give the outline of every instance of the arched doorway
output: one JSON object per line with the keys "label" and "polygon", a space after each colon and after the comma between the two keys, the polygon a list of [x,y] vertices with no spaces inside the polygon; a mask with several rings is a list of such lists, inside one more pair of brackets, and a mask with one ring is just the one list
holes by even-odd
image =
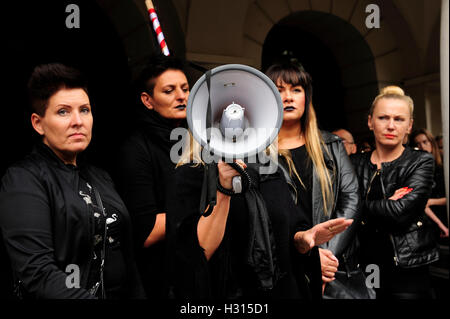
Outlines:
{"label": "arched doorway", "polygon": [[373,97],[377,95],[378,87],[374,58],[371,49],[359,32],[353,25],[335,15],[323,12],[309,10],[293,13],[282,19],[271,28],[267,35],[263,45],[262,56],[262,66],[263,70],[275,61],[286,56],[297,59],[313,77],[313,102],[318,114],[319,124],[322,129],[331,130],[341,127],[347,128],[356,136],[367,134],[366,115]]}

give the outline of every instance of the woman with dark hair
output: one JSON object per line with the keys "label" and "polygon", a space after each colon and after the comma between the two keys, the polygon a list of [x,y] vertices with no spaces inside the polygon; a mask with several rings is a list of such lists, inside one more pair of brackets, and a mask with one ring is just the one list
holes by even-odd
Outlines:
{"label": "woman with dark hair", "polygon": [[441,155],[436,141],[431,133],[423,128],[413,132],[410,137],[410,145],[413,145],[421,150],[432,154],[435,160],[435,164],[434,181],[431,195],[425,208],[425,212],[428,216],[437,226],[437,233],[440,233],[440,238],[448,238],[449,236],[448,224],[447,220],[446,209],[447,200],[445,194],[445,186],[443,165]]}
{"label": "woman with dark hair", "polygon": [[[357,179],[341,139],[334,135],[318,129],[317,121],[314,108],[312,104],[312,80],[310,76],[301,65],[293,63],[271,65],[266,72],[269,77],[277,86],[281,96],[284,108],[283,124],[278,136],[278,146],[281,164],[287,169],[287,179],[294,182],[289,184],[294,188],[297,196],[296,205],[304,212],[308,228],[325,221],[341,217],[351,219],[358,219],[359,209],[359,200]],[[349,230],[335,237],[318,249],[320,260],[319,268],[311,272],[311,282],[322,285],[326,296],[333,298],[369,298],[365,286],[363,274],[358,268],[358,263],[354,258],[355,240],[355,230],[352,225]],[[357,287],[351,287],[346,284],[347,278],[354,276]],[[348,289],[341,289],[343,284]],[[339,283],[334,282],[336,278]]]}
{"label": "woman with dark hair", "polygon": [[437,135],[439,136],[436,136],[435,140],[438,147],[442,162],[443,164],[444,160],[444,153],[443,140],[443,136],[441,135]]}
{"label": "woman with dark hair", "polygon": [[140,73],[136,81],[136,94],[138,98],[138,119],[136,128],[120,147],[118,154],[115,176],[120,193],[129,209],[133,225],[137,255],[137,263],[147,295],[150,299],[164,299],[168,297],[170,292],[170,284],[168,280],[168,260],[169,256],[166,252],[169,240],[170,218],[167,214],[167,206],[173,194],[173,178],[177,159],[171,159],[170,150],[177,141],[171,139],[171,131],[177,128],[186,126],[186,107],[189,94],[189,85],[184,70],[184,62],[177,58],[158,55],[150,58]]}
{"label": "woman with dark hair", "polygon": [[31,123],[34,129],[41,137],[31,154],[21,161],[11,166],[3,177],[0,193],[0,222],[6,247],[11,261],[18,293],[23,297],[40,299],[71,298],[83,299],[102,298],[114,299],[123,298],[141,298],[145,296],[143,292],[132,252],[131,226],[127,210],[107,173],[86,163],[81,154],[89,145],[92,135],[93,118],[86,83],[78,70],[55,63],[35,67],[28,84],[29,95],[32,108]]}
{"label": "woman with dark hair", "polygon": [[428,266],[439,258],[437,246],[430,230],[427,226],[424,210],[431,191],[433,177],[434,161],[431,154],[414,150],[403,144],[404,136],[410,132],[413,122],[413,101],[399,87],[391,86],[385,88],[373,101],[368,118],[369,129],[373,131],[376,147],[371,153],[356,154],[352,159],[359,180],[361,196],[363,200],[363,219],[359,233],[361,244],[361,255],[364,265],[374,264],[379,268],[378,277],[380,286],[377,290],[377,299],[411,299],[432,297]]}

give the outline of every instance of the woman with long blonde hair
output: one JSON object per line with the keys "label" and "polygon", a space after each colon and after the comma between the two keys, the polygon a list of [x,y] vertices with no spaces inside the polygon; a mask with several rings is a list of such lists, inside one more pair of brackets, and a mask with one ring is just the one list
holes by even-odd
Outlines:
{"label": "woman with long blonde hair", "polygon": [[[303,255],[307,256],[313,247],[326,242],[349,227],[353,221],[342,218],[323,222],[313,227],[305,227],[306,222],[290,217],[298,215],[296,207],[289,194],[288,186],[280,172],[264,175],[257,169],[258,165],[236,161],[251,179],[251,183],[243,193],[235,194],[232,189],[232,178],[240,173],[226,163],[220,161],[216,164],[205,164],[200,155],[203,150],[190,134],[186,140],[188,147],[184,149],[175,173],[174,200],[169,203],[169,213],[173,219],[174,231],[172,259],[174,272],[173,277],[175,297],[183,299],[238,299],[252,297],[294,299],[313,299],[307,283],[306,272],[301,260]],[[201,205],[202,191],[204,184],[204,174],[206,167],[213,170],[217,169],[217,188],[214,208],[203,211]]]}
{"label": "woman with long blonde hair", "polygon": [[[292,181],[291,185],[296,194],[296,203],[308,220],[309,228],[324,221],[341,217],[354,219],[358,217],[359,200],[357,179],[342,142],[338,137],[327,132],[319,130],[316,116],[312,101],[312,80],[310,76],[301,65],[293,63],[273,64],[266,72],[278,88],[281,96],[284,108],[283,124],[278,136],[278,147],[282,165],[286,168],[288,180]],[[350,288],[346,293],[337,291],[333,285],[337,275],[344,278],[357,267],[357,262],[353,261],[351,251],[354,234],[353,226],[349,230],[335,237],[331,241],[319,248],[320,266],[311,271],[313,289],[317,290],[317,285],[322,286],[326,296],[337,298],[369,298],[369,296],[358,296]],[[365,284],[360,280],[361,287]]]}

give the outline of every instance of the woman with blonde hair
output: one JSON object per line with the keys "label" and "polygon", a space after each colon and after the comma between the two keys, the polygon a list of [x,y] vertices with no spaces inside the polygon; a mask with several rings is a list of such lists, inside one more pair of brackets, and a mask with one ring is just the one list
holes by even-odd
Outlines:
{"label": "woman with blonde hair", "polygon": [[414,150],[402,144],[405,135],[409,133],[413,124],[413,101],[400,87],[390,86],[383,89],[373,102],[368,115],[368,127],[374,133],[376,149],[370,153],[359,154],[351,158],[359,179],[361,196],[363,200],[363,219],[359,233],[361,244],[361,255],[364,265],[375,265],[379,268],[377,298],[384,299],[411,299],[432,297],[428,265],[439,258],[437,247],[426,221],[424,210],[431,191],[433,177],[434,161],[431,154]]}
{"label": "woman with blonde hair", "polygon": [[[324,221],[342,217],[354,219],[358,217],[359,201],[357,180],[343,144],[340,138],[327,132],[319,130],[314,108],[312,104],[312,79],[300,64],[286,63],[284,64],[275,64],[268,68],[266,74],[278,87],[284,107],[283,124],[278,136],[278,145],[281,163],[289,174],[285,174],[296,196],[296,206],[300,208],[306,218],[308,226],[312,227]],[[336,298],[369,298],[362,277],[362,272],[357,269],[358,262],[353,259],[354,241],[354,228],[352,225],[349,230],[335,237],[327,243],[321,246],[316,253],[320,256],[320,262],[310,268],[311,289],[316,290],[318,284],[325,292],[325,297]],[[359,274],[351,280],[357,284],[349,286],[351,274]],[[342,284],[347,288],[342,290]],[[337,277],[339,283],[334,282]]]}
{"label": "woman with blonde hair", "polygon": [[216,169],[215,164],[205,164],[200,157],[202,151],[200,146],[190,135],[186,140],[191,147],[185,148],[175,173],[174,195],[177,200],[169,203],[169,210],[175,225],[174,251],[172,251],[174,292],[177,298],[186,299],[240,299],[252,297],[264,298],[303,299],[315,298],[308,286],[305,268],[302,259],[307,257],[313,247],[323,244],[349,227],[353,221],[342,218],[326,221],[313,227],[308,227],[300,212],[290,197],[288,187],[281,172],[264,175],[258,169],[258,164],[247,164],[240,160],[236,161],[240,168],[251,181],[244,192],[235,195],[232,189],[232,178],[240,173],[230,165],[220,160],[217,164],[217,181],[216,202],[213,209],[206,212],[200,208],[204,173],[205,169]]}

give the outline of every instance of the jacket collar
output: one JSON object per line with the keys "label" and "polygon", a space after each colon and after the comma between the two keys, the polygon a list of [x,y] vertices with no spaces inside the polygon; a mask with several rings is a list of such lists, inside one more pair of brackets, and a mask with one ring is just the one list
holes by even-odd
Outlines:
{"label": "jacket collar", "polygon": [[[392,161],[388,162],[383,162],[381,165],[382,169],[391,167],[402,161],[402,160],[412,152],[412,150],[409,146],[405,146],[405,148],[401,155],[396,159]],[[377,165],[371,162],[371,156],[373,152],[374,151],[365,153],[361,156],[363,164],[364,163],[368,163],[369,167],[376,170],[377,169]]]}
{"label": "jacket collar", "polygon": [[404,157],[408,156],[411,151],[411,148],[407,146],[405,146],[405,148],[400,156],[396,159],[390,162],[386,162],[382,163],[382,168],[387,168],[393,165],[397,164],[397,163],[402,161]]}
{"label": "jacket collar", "polygon": [[320,131],[321,134],[324,142],[325,144],[329,144],[337,141],[341,139],[337,136],[326,131]]}
{"label": "jacket collar", "polygon": [[40,141],[34,145],[32,153],[37,154],[42,157],[48,162],[57,167],[65,169],[76,169],[76,170],[80,169],[86,165],[85,157],[82,154],[78,154],[77,159],[77,166],[66,164],[53,152],[53,150],[44,143]]}
{"label": "jacket collar", "polygon": [[155,111],[146,108],[142,108],[138,110],[139,120],[138,122],[145,132],[147,132],[147,136],[155,143],[157,144],[163,149],[168,152],[170,152],[171,147],[179,141],[176,140],[171,140],[170,137],[172,130],[178,127],[187,127],[187,123],[185,119],[183,120],[174,120],[165,118]]}

